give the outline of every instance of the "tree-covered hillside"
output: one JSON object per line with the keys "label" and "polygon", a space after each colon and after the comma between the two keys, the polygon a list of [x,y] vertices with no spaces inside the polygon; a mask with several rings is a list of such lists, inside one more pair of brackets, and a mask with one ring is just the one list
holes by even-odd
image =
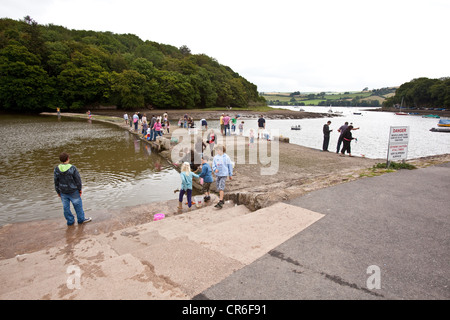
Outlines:
{"label": "tree-covered hillside", "polygon": [[409,108],[428,108],[432,107],[437,108],[450,109],[450,78],[446,77],[438,79],[431,79],[424,77],[420,78],[414,79],[401,85],[397,90],[394,96],[386,100],[383,104],[384,107],[391,107],[398,105]]}
{"label": "tree-covered hillside", "polygon": [[257,87],[226,66],[204,54],[192,54],[187,46],[178,47],[149,41],[144,41],[135,35],[79,30],[70,30],[61,26],[51,25],[40,25],[28,16],[22,20],[0,19],[0,110],[13,111],[40,111],[59,108],[74,111],[87,107],[98,105],[115,105],[123,109],[135,109],[147,107],[162,108],[200,108],[234,106],[247,107],[251,104],[265,105],[265,100],[258,95]]}

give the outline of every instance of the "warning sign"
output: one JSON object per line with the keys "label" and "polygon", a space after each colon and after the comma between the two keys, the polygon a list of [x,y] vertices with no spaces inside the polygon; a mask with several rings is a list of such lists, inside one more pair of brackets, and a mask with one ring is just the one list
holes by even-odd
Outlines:
{"label": "warning sign", "polygon": [[390,127],[389,141],[388,150],[388,154],[387,161],[398,160],[406,160],[407,156],[409,137],[409,126],[403,126],[401,127]]}

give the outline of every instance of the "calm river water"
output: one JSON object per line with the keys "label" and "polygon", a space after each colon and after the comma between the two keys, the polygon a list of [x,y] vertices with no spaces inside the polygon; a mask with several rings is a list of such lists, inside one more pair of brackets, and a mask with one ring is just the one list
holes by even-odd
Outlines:
{"label": "calm river water", "polygon": [[71,154],[71,163],[79,169],[83,183],[83,201],[87,217],[94,210],[113,208],[120,208],[162,200],[177,199],[173,191],[180,186],[179,174],[158,155],[152,153],[147,143],[136,139],[134,135],[113,125],[63,118],[36,116],[20,116],[0,115],[0,135],[2,139],[0,146],[0,178],[1,182],[0,203],[0,225],[15,222],[57,218],[62,217],[62,204],[54,189],[53,178],[53,169],[59,163],[59,155],[63,150]]}
{"label": "calm river water", "polygon": [[[59,162],[59,153],[65,151],[71,154],[71,163],[78,167],[84,183],[83,200],[87,216],[92,211],[113,208],[120,208],[163,200],[176,199],[178,195],[172,192],[180,186],[179,174],[158,155],[153,153],[146,143],[136,139],[134,135],[113,125],[63,118],[36,116],[18,116],[0,115],[0,134],[2,138],[0,165],[1,190],[0,195],[0,225],[16,222],[57,218],[63,219],[61,203],[54,190],[53,181],[53,169]],[[355,108],[333,108],[333,111],[342,111],[342,117],[330,118],[332,131],[329,150],[335,152],[338,135],[337,130],[346,120],[361,128],[352,134],[359,139],[357,143],[352,142],[352,155],[378,159],[386,159],[390,126],[410,126],[410,135],[408,159],[426,156],[450,153],[450,133],[432,132],[428,130],[437,125],[438,119],[423,118],[419,116],[398,116],[392,113],[367,111]],[[323,124],[329,119],[319,118],[315,119],[283,120],[267,120],[267,129],[278,129],[280,134],[290,138],[289,142],[321,150],[323,136],[322,131]],[[246,136],[250,128],[257,129],[257,119],[243,119]],[[330,107],[303,107],[306,111],[327,112]],[[218,120],[208,121],[209,128],[219,128]],[[301,124],[302,130],[298,131],[290,130],[291,125]],[[172,122],[172,131],[176,126],[176,122]],[[354,116],[353,112],[362,112]]]}

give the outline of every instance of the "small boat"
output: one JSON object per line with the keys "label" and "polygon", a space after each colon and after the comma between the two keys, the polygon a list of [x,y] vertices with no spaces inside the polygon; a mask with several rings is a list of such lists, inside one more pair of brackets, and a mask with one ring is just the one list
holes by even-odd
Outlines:
{"label": "small boat", "polygon": [[438,115],[428,114],[430,115],[423,115],[422,118],[440,118],[440,116]]}
{"label": "small boat", "polygon": [[408,113],[402,112],[397,112],[394,114],[399,115],[408,115]]}
{"label": "small boat", "polygon": [[430,131],[435,132],[450,132],[450,127],[441,127],[437,128],[431,128]]}
{"label": "small boat", "polygon": [[439,123],[437,125],[440,127],[450,127],[450,119],[440,119]]}
{"label": "small boat", "polygon": [[360,115],[363,113],[359,112],[353,112],[353,115]]}
{"label": "small boat", "polygon": [[291,126],[291,130],[301,130],[301,126],[299,125],[293,125],[295,126]]}

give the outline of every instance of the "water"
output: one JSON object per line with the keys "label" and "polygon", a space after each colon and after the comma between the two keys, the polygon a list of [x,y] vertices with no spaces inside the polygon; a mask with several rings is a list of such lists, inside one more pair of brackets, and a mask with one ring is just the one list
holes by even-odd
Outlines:
{"label": "water", "polygon": [[[290,138],[290,143],[296,144],[320,150],[322,149],[323,137],[322,129],[324,124],[329,120],[332,122],[329,128],[334,130],[330,135],[329,152],[336,152],[336,147],[339,134],[336,130],[347,121],[360,129],[352,131],[353,137],[357,137],[358,141],[353,140],[351,144],[353,156],[363,156],[373,159],[386,159],[387,155],[390,126],[410,126],[410,135],[407,159],[450,153],[450,133],[431,132],[430,129],[437,126],[439,119],[423,118],[419,115],[411,115],[401,116],[388,112],[375,112],[362,108],[332,107],[333,112],[343,112],[340,117],[308,119],[276,120],[266,119],[266,126],[267,130],[277,129],[282,136]],[[257,119],[242,119],[237,122],[244,121],[244,135],[248,136],[249,129],[257,130]],[[305,111],[312,112],[327,113],[330,107],[302,107]],[[220,127],[218,121],[208,121],[208,125],[215,129]],[[301,125],[302,131],[291,130],[291,125]],[[353,112],[361,112],[361,115],[354,115]],[[282,107],[288,109],[299,110],[295,108]]]}
{"label": "water", "polygon": [[83,183],[83,202],[87,217],[91,212],[113,208],[120,208],[163,200],[175,199],[174,190],[180,186],[179,174],[163,159],[152,151],[146,143],[139,140],[129,132],[111,125],[72,119],[51,117],[0,115],[0,135],[2,139],[0,146],[0,178],[1,182],[0,203],[0,225],[14,222],[49,219],[62,217],[62,204],[54,189],[53,176],[53,168],[59,164],[59,155],[63,150],[71,155],[71,163],[79,169]]}
{"label": "water", "polygon": [[[339,134],[336,130],[347,121],[360,129],[352,132],[353,136],[357,138],[357,142],[353,141],[351,144],[352,148],[352,155],[359,156],[363,156],[374,159],[386,159],[387,155],[390,126],[410,126],[410,136],[408,148],[408,159],[418,158],[420,157],[450,153],[450,133],[431,132],[430,129],[437,126],[439,119],[428,118],[424,118],[420,115],[406,115],[400,116],[390,112],[376,112],[361,108],[332,107],[333,112],[337,111],[342,112],[342,117],[338,117],[322,119],[309,119],[293,120],[289,121],[289,126],[281,126],[279,122],[274,120],[273,125],[280,127],[281,134],[290,137],[290,142],[317,149],[321,149],[323,138],[322,129],[327,120],[331,121],[330,129],[334,129],[330,136],[329,151],[335,152]],[[331,108],[329,107],[302,107],[305,111],[326,112]],[[300,124],[303,130],[297,131],[290,130],[291,124]],[[353,112],[361,112],[361,115],[354,115]],[[272,121],[268,122],[272,127]]]}
{"label": "water", "polygon": [[[83,199],[86,215],[99,210],[115,209],[124,207],[177,198],[173,191],[180,186],[179,174],[158,155],[152,152],[148,144],[139,140],[127,131],[112,125],[65,118],[29,116],[14,116],[0,115],[0,135],[2,139],[0,146],[0,179],[1,183],[0,202],[0,225],[16,222],[57,218],[63,219],[61,202],[54,191],[53,178],[53,169],[59,162],[59,153],[65,151],[71,154],[71,162],[79,169],[83,182]],[[450,133],[431,132],[429,129],[437,126],[438,119],[423,118],[419,116],[398,116],[392,113],[366,111],[365,109],[332,107],[333,111],[342,111],[344,116],[330,118],[332,131],[328,150],[335,152],[338,135],[337,130],[346,120],[361,128],[353,132],[353,136],[358,138],[358,142],[352,141],[352,155],[386,160],[390,126],[410,126],[410,135],[408,159],[450,153]],[[278,129],[281,135],[290,138],[289,142],[316,149],[321,149],[323,139],[322,128],[328,119],[276,120],[266,119],[267,129]],[[242,119],[247,137],[250,128],[257,129],[257,119]],[[303,107],[306,111],[327,112],[330,107]],[[218,120],[209,120],[208,128],[219,129]],[[302,130],[298,131],[290,130],[291,125],[301,124]],[[176,121],[170,123],[173,131],[176,127]],[[363,115],[352,115],[359,110]]]}

